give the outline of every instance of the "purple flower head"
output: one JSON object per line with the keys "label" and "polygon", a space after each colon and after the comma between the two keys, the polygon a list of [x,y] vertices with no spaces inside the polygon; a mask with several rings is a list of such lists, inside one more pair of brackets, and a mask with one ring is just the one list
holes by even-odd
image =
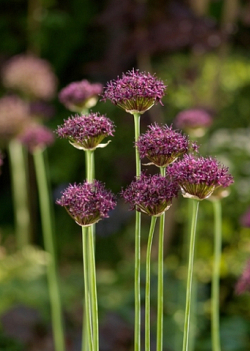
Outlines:
{"label": "purple flower head", "polygon": [[58,127],[56,131],[57,135],[62,138],[68,138],[71,144],[76,148],[85,150],[88,149],[93,150],[98,147],[104,147],[109,143],[103,144],[99,144],[103,139],[108,136],[113,136],[114,130],[114,125],[112,121],[106,117],[97,113],[90,113],[89,115],[77,116],[69,118],[65,120],[63,125]]}
{"label": "purple flower head", "polygon": [[218,161],[210,157],[206,158],[201,157],[197,158],[191,155],[184,155],[183,159],[174,163],[168,167],[167,171],[169,176],[177,182],[181,189],[183,197],[193,198],[198,200],[202,200],[207,198],[213,193],[215,189],[221,186],[226,187],[233,183],[233,178],[228,172],[228,168],[223,166],[218,163]]}
{"label": "purple flower head", "polygon": [[162,105],[161,99],[165,94],[166,86],[163,81],[159,80],[153,74],[153,76],[149,73],[141,72],[133,69],[125,74],[123,73],[121,78],[118,77],[116,80],[110,81],[104,89],[104,93],[102,97],[103,101],[110,100],[114,104],[119,106],[127,112],[133,114],[135,113],[142,114],[149,109],[156,103],[158,102]]}
{"label": "purple flower head", "polygon": [[115,208],[116,204],[115,198],[113,194],[109,191],[105,189],[104,184],[96,180],[92,183],[84,182],[83,184],[79,184],[69,185],[62,193],[62,197],[56,201],[57,204],[64,207],[69,214],[75,221],[78,225],[83,226],[89,226],[95,223],[104,218],[108,218],[109,211]]}
{"label": "purple flower head", "polygon": [[237,282],[236,285],[235,290],[238,295],[242,294],[245,292],[250,292],[250,260],[248,260],[241,276]]}
{"label": "purple flower head", "polygon": [[240,222],[243,227],[250,228],[250,208],[248,208],[248,210],[244,213],[240,219]]}
{"label": "purple flower head", "polygon": [[177,115],[175,120],[175,124],[177,128],[182,129],[189,133],[191,135],[198,137],[200,137],[204,135],[206,130],[212,123],[212,119],[209,113],[202,109],[189,109],[181,112]]}
{"label": "purple flower head", "polygon": [[83,109],[88,109],[96,105],[98,99],[98,95],[100,95],[103,89],[102,84],[98,83],[91,84],[88,80],[83,80],[78,82],[73,82],[61,90],[59,94],[59,99],[62,104],[68,109],[72,111],[81,113]]}
{"label": "purple flower head", "polygon": [[[136,144],[141,158],[147,157],[152,163],[159,167],[165,167],[174,162],[176,159],[189,151],[189,141],[187,137],[183,135],[179,132],[172,130],[172,126],[166,126],[168,125],[160,126],[155,123],[154,125],[150,125],[148,131],[140,136]],[[194,142],[191,147],[197,152],[197,146]]]}
{"label": "purple flower head", "polygon": [[49,100],[54,97],[56,90],[57,84],[57,80],[55,75],[52,69],[50,64],[46,60],[30,55],[21,54],[13,57],[5,64],[2,74],[3,84],[6,88],[9,88],[18,91],[26,96],[30,99],[36,99]]}
{"label": "purple flower head", "polygon": [[7,95],[0,99],[0,136],[1,142],[5,143],[16,137],[30,121],[29,109],[28,104],[17,96]]}
{"label": "purple flower head", "polygon": [[145,213],[151,216],[160,216],[164,212],[169,209],[172,203],[172,199],[178,195],[178,185],[172,182],[168,179],[158,174],[148,176],[143,174],[130,184],[126,189],[121,192],[122,197],[124,198],[126,202],[130,204],[132,210],[136,209],[137,211]]}
{"label": "purple flower head", "polygon": [[32,124],[26,128],[25,129],[23,133],[19,136],[19,139],[23,145],[25,145],[31,153],[35,151],[37,150],[35,149],[43,149],[50,145],[54,142],[54,135],[52,131],[48,128],[44,126],[37,124]]}

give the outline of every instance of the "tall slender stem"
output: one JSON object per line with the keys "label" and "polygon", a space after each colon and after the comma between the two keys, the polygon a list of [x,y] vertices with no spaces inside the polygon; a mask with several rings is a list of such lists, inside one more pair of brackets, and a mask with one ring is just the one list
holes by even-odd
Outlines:
{"label": "tall slender stem", "polygon": [[37,183],[38,186],[40,209],[44,244],[46,252],[48,252],[50,256],[47,266],[47,276],[51,307],[53,332],[54,335],[55,351],[65,351],[64,334],[62,316],[62,311],[59,285],[58,282],[55,254],[54,237],[54,219],[51,199],[46,168],[46,163],[44,157],[44,152],[38,148],[33,154]]}
{"label": "tall slender stem", "polygon": [[199,201],[195,200],[193,200],[192,222],[191,227],[190,243],[189,250],[188,274],[187,277],[186,299],[185,317],[184,322],[183,348],[183,351],[188,351],[188,340],[189,336],[190,320],[191,299],[192,293],[192,285],[193,269],[195,245],[195,239],[197,220],[198,215]]}
{"label": "tall slender stem", "polygon": [[[84,281],[84,291],[85,311],[84,318],[85,316],[82,333],[83,331],[83,337],[87,339],[82,341],[82,351],[94,351],[93,339],[93,335],[91,325],[91,312],[90,293],[89,280],[89,276],[88,257],[87,259],[88,253],[87,236],[88,228],[84,227],[82,227],[82,243],[83,259]],[[87,344],[87,348],[85,348],[86,346]]]}
{"label": "tall slender stem", "polygon": [[211,321],[212,325],[212,351],[221,351],[220,338],[220,326],[219,317],[220,313],[219,304],[219,290],[220,272],[221,250],[222,239],[221,228],[221,200],[213,200],[214,216],[214,261],[212,283],[212,317]]}
{"label": "tall slender stem", "polygon": [[[163,283],[164,279],[164,238],[165,216],[165,211],[160,217],[159,232],[158,255],[158,281],[157,304],[157,343],[156,350],[158,351],[162,351],[163,347],[163,293],[164,287]],[[162,176],[166,176],[166,168],[161,166],[160,171]]]}
{"label": "tall slender stem", "polygon": [[146,258],[146,272],[145,303],[145,351],[150,351],[150,267],[151,251],[154,232],[155,226],[157,219],[157,217],[153,216],[151,217],[151,221],[148,240]]}
{"label": "tall slender stem", "polygon": [[[141,226],[141,213],[136,210],[135,227],[135,280],[134,284],[135,304],[135,315],[134,338],[134,351],[140,351],[141,347],[141,318],[140,283],[140,248]],[[140,114],[134,114],[135,143],[137,141],[140,135]],[[141,163],[137,146],[135,149],[136,169],[136,177],[140,176],[141,172]]]}
{"label": "tall slender stem", "polygon": [[94,151],[92,150],[87,150],[85,151],[86,157],[86,178],[89,183],[93,182],[94,174]]}
{"label": "tall slender stem", "polygon": [[12,139],[8,145],[11,168],[12,186],[13,200],[14,204],[15,226],[17,246],[20,249],[26,245],[30,243],[30,225],[31,221],[28,200],[28,185],[27,178],[26,161],[23,148],[21,144],[18,140]]}
{"label": "tall slender stem", "polygon": [[99,349],[99,337],[98,316],[98,305],[97,296],[96,277],[95,256],[94,236],[93,231],[93,225],[91,225],[88,229],[88,241],[89,247],[88,251],[89,255],[89,279],[91,298],[92,321],[93,337],[93,339],[94,351],[98,351]]}

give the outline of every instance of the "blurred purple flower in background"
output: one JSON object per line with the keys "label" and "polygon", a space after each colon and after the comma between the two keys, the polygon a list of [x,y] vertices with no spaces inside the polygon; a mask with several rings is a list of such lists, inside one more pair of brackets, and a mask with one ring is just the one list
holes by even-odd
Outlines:
{"label": "blurred purple flower in background", "polygon": [[55,115],[55,108],[50,104],[46,102],[42,101],[34,101],[29,104],[30,113],[31,117],[37,120],[42,122],[42,121],[50,119]]}
{"label": "blurred purple flower in background", "polygon": [[58,127],[56,131],[57,135],[62,138],[68,138],[70,142],[74,147],[85,150],[88,149],[94,150],[97,147],[104,147],[104,144],[99,145],[104,138],[108,136],[113,136],[115,128],[114,123],[108,118],[98,113],[91,113],[88,115],[70,117],[66,120],[65,120],[63,125]]}
{"label": "blurred purple flower in background", "polygon": [[91,83],[87,80],[83,80],[78,82],[73,82],[61,90],[59,94],[59,99],[62,104],[68,109],[74,112],[82,112],[83,109],[88,109],[96,105],[98,100],[98,96],[102,93],[103,88],[102,84],[98,83]]}
{"label": "blurred purple flower in background", "polygon": [[122,74],[122,78],[117,78],[116,80],[110,81],[104,89],[104,92],[102,98],[103,101],[110,100],[114,104],[119,106],[127,112],[133,114],[135,113],[142,114],[149,109],[156,103],[162,104],[161,98],[165,95],[166,86],[163,81],[156,78],[155,75],[151,75],[150,73],[140,72],[134,69]]}
{"label": "blurred purple flower in background", "polygon": [[212,123],[212,118],[210,114],[204,110],[202,109],[189,109],[187,110],[181,111],[176,117],[175,121],[175,125],[176,127],[185,131],[189,134],[196,137],[200,137],[204,135],[207,129]]}
{"label": "blurred purple flower in background", "polygon": [[240,220],[240,224],[244,227],[250,228],[250,208],[248,208],[248,210],[241,216]]}
{"label": "blurred purple flower in background", "polygon": [[175,162],[167,168],[167,173],[171,178],[178,183],[181,189],[183,197],[186,197],[201,200],[208,198],[213,192],[216,188],[221,186],[226,187],[233,183],[233,178],[228,172],[228,168],[224,166],[219,164],[217,160],[211,157],[206,158],[202,157],[196,158],[191,155],[184,155],[183,159]]}
{"label": "blurred purple flower in background", "polygon": [[32,100],[35,99],[50,100],[55,96],[57,85],[57,79],[55,75],[49,62],[43,59],[34,56],[23,54],[19,54],[9,59],[4,66],[2,72],[2,77],[3,85],[7,88],[14,90],[18,92]]}
{"label": "blurred purple flower in background", "polygon": [[6,95],[0,99],[0,134],[1,142],[5,143],[9,141],[20,133],[30,121],[29,107],[28,104],[17,96],[11,95]]}
{"label": "blurred purple flower in background", "polygon": [[[156,123],[149,126],[148,131],[140,136],[136,144],[138,148],[139,152],[141,158],[147,157],[152,163],[159,167],[165,167],[175,161],[176,159],[189,151],[189,146],[190,146],[188,138],[179,132],[173,130],[171,125],[170,127],[166,125],[160,126]],[[198,147],[194,142],[191,146],[194,151],[197,151]]]}
{"label": "blurred purple flower in background", "polygon": [[48,128],[39,124],[35,124],[33,123],[28,126],[19,137],[19,139],[23,145],[25,145],[31,153],[35,151],[37,149],[43,149],[52,144],[53,144],[54,140],[54,135],[52,131]]}
{"label": "blurred purple flower in background", "polygon": [[238,295],[242,294],[245,292],[250,292],[250,260],[248,260],[241,276],[237,282],[236,285],[235,290]]}
{"label": "blurred purple flower in background", "polygon": [[130,184],[126,189],[121,192],[122,197],[125,199],[125,202],[129,203],[131,207],[131,210],[136,210],[147,214],[150,216],[160,216],[164,212],[172,205],[172,201],[174,197],[177,197],[178,193],[178,185],[174,183],[165,177],[158,174],[148,176],[143,174]]}
{"label": "blurred purple flower in background", "polygon": [[115,208],[116,204],[115,198],[111,191],[105,189],[104,184],[96,180],[92,183],[88,183],[87,181],[82,184],[78,184],[70,185],[62,192],[62,197],[56,201],[56,205],[57,204],[64,207],[69,214],[75,221],[78,225],[83,226],[89,226],[95,223],[104,218],[108,218],[109,217],[108,213]]}

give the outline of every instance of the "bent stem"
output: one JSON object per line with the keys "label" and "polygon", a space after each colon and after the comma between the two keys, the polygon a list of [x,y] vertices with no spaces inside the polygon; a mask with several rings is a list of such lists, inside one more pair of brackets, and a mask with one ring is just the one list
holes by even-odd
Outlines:
{"label": "bent stem", "polygon": [[146,272],[145,303],[145,351],[150,351],[150,265],[151,251],[154,232],[155,226],[157,219],[157,217],[153,216],[151,217],[151,221],[148,240],[146,258]]}
{"label": "bent stem", "polygon": [[211,321],[212,325],[212,351],[221,351],[220,338],[220,325],[219,318],[220,314],[219,303],[219,292],[220,272],[221,250],[222,239],[221,228],[221,204],[220,200],[213,200],[214,218],[214,261],[212,283],[212,317]]}
{"label": "bent stem", "polygon": [[31,221],[28,200],[28,189],[27,172],[26,161],[23,147],[21,143],[17,140],[14,139],[9,142],[8,148],[11,168],[12,188],[14,207],[16,238],[18,250],[29,244],[30,240],[29,236],[30,234],[30,225]]}
{"label": "bent stem", "polygon": [[[141,312],[140,289],[140,248],[141,226],[141,213],[136,210],[135,227],[135,279],[134,283],[135,305],[135,309],[134,342],[134,351],[140,351],[141,345]],[[137,142],[140,135],[140,114],[134,114],[135,143]],[[136,169],[136,177],[140,176],[141,172],[141,163],[137,146],[135,149]]]}
{"label": "bent stem", "polygon": [[[163,283],[164,279],[164,238],[165,216],[165,211],[160,217],[159,231],[158,256],[158,281],[157,304],[157,341],[156,350],[158,351],[162,351],[163,347],[163,297],[164,287]],[[166,168],[161,166],[160,171],[161,175],[164,176],[166,175]]]}
{"label": "bent stem", "polygon": [[54,338],[55,348],[56,351],[64,351],[65,349],[61,302],[59,290],[60,291],[58,282],[54,242],[54,219],[51,199],[47,176],[46,165],[44,153],[41,149],[37,149],[33,154],[36,176],[39,195],[40,210],[44,244],[45,249],[49,254],[49,260],[47,266],[47,275],[52,317],[52,322]]}
{"label": "bent stem", "polygon": [[195,200],[193,200],[192,218],[191,229],[190,241],[189,252],[188,273],[187,277],[186,298],[186,302],[185,315],[184,324],[183,345],[183,351],[188,351],[188,339],[189,337],[190,319],[191,300],[192,294],[192,285],[193,269],[195,245],[195,239],[197,220],[199,204],[199,201]]}

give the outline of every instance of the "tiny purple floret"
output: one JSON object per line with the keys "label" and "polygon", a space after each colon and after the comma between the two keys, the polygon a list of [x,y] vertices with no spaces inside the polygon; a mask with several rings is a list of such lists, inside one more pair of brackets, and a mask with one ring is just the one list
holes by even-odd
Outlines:
{"label": "tiny purple floret", "polygon": [[47,147],[54,143],[54,135],[52,131],[48,128],[44,126],[37,124],[32,125],[32,123],[30,126],[25,129],[23,133],[19,136],[19,139],[23,145],[25,145],[31,153],[39,149],[42,150]]}
{"label": "tiny purple floret", "polygon": [[91,83],[86,80],[80,81],[71,83],[61,90],[59,94],[59,99],[62,104],[68,109],[72,111],[81,113],[83,109],[88,109],[96,105],[99,96],[102,92],[103,88],[102,84],[98,83]]}
{"label": "tiny purple floret", "polygon": [[127,72],[122,74],[122,78],[118,78],[107,83],[107,85],[104,89],[104,92],[102,96],[103,101],[109,100],[115,105],[119,106],[127,112],[133,114],[142,114],[149,109],[156,103],[162,104],[161,98],[165,95],[165,91],[167,87],[163,82],[163,81],[156,78],[155,75],[151,75],[150,73],[142,72],[133,69],[133,70]]}
{"label": "tiny purple floret", "polygon": [[111,191],[105,189],[104,184],[96,180],[95,179],[93,183],[85,182],[83,184],[79,184],[69,185],[62,193],[62,197],[56,201],[56,205],[57,204],[65,208],[68,213],[75,221],[78,225],[83,226],[89,226],[95,223],[104,218],[109,218],[109,212],[115,208],[116,204],[115,197]]}
{"label": "tiny purple floret", "polygon": [[142,174],[140,177],[135,179],[126,189],[121,192],[122,197],[124,198],[126,202],[130,204],[131,210],[136,210],[145,213],[150,216],[160,216],[164,212],[169,209],[172,204],[173,198],[177,197],[178,193],[178,185],[165,177],[158,174],[152,175],[148,175]]}
{"label": "tiny purple floret", "polygon": [[198,148],[194,142],[191,146],[188,139],[188,138],[181,133],[174,130],[170,127],[166,125],[160,126],[156,123],[149,126],[148,130],[145,134],[141,134],[136,144],[141,158],[147,157],[152,163],[159,167],[165,167],[172,163],[179,157],[185,154],[189,151],[190,146],[196,152]]}
{"label": "tiny purple floret", "polygon": [[114,123],[108,118],[98,113],[91,113],[88,115],[84,115],[80,116],[70,117],[66,120],[65,120],[63,125],[58,127],[56,131],[57,135],[62,138],[68,138],[72,145],[80,149],[87,149],[94,150],[106,136],[113,136],[115,128]]}
{"label": "tiny purple floret", "polygon": [[191,155],[184,155],[182,160],[177,161],[168,167],[167,170],[168,175],[179,184],[183,195],[185,197],[193,198],[198,200],[202,200],[208,198],[213,192],[217,188],[221,186],[225,188],[226,187],[233,183],[233,177],[228,172],[228,168],[219,164],[217,160],[211,157],[206,158],[202,157],[197,158]]}

